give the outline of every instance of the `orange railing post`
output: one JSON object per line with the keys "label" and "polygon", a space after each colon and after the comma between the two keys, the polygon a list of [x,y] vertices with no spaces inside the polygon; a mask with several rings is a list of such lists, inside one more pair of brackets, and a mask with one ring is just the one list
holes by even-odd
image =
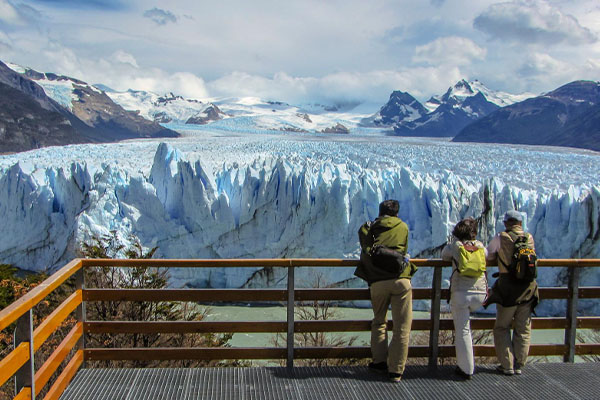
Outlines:
{"label": "orange railing post", "polygon": [[15,351],[22,343],[28,343],[29,351],[29,358],[21,368],[15,373],[15,397],[25,388],[31,391],[31,399],[35,400],[35,385],[34,350],[33,317],[31,308],[17,319],[16,326],[14,333],[14,347]]}
{"label": "orange railing post", "polygon": [[[83,297],[81,302],[78,306],[76,310],[76,317],[78,322],[83,326],[86,321],[86,305]],[[80,268],[75,274],[75,289],[83,292],[85,288],[85,284],[84,275],[85,277],[84,269]],[[85,331],[83,331],[81,336],[78,341],[77,346],[78,350],[84,351],[85,347]],[[85,360],[83,357],[82,362],[83,367],[85,368]]]}

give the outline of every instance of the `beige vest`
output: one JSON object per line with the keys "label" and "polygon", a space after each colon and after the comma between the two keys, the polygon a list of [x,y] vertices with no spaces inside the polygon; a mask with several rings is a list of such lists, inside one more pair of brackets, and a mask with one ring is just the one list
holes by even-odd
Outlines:
{"label": "beige vest", "polygon": [[[510,264],[514,249],[514,243],[507,232],[500,232],[500,248],[497,255],[498,257],[498,268],[500,273],[509,273],[507,268]],[[513,226],[510,230],[518,235],[523,235],[524,233],[523,229],[519,226]],[[532,235],[528,234],[529,238],[528,243],[531,248],[534,248],[534,241]]]}

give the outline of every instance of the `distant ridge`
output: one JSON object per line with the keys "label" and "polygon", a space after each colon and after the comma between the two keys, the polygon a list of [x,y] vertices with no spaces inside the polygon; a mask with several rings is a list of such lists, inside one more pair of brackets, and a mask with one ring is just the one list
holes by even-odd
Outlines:
{"label": "distant ridge", "polygon": [[574,81],[546,94],[517,103],[500,109],[478,120],[462,129],[452,141],[458,142],[480,142],[562,146],[590,149],[600,152],[600,83],[591,81]]}
{"label": "distant ridge", "polygon": [[[11,68],[0,61],[0,152],[16,152],[54,145],[62,145],[92,142],[108,142],[147,137],[177,137],[177,133],[145,119],[134,112],[125,111],[122,107],[113,102],[104,92],[79,80],[59,75],[39,72],[14,66]],[[46,90],[50,90],[55,99],[47,95]]]}
{"label": "distant ridge", "polygon": [[361,121],[362,126],[388,126],[393,129],[395,135],[404,136],[453,137],[464,127],[501,107],[518,101],[522,97],[500,92],[492,91],[476,80],[469,83],[463,79],[447,90],[443,95],[431,97],[425,104],[421,104],[409,93],[398,91],[392,93],[388,102],[374,115]]}

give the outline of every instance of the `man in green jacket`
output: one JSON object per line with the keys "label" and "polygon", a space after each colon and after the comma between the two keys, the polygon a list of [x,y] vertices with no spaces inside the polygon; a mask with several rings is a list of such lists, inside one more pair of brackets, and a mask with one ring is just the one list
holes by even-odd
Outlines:
{"label": "man in green jacket", "polygon": [[[409,261],[406,252],[408,244],[408,225],[398,217],[399,203],[395,200],[386,200],[379,205],[379,216],[375,221],[366,223],[359,229],[359,239],[361,247],[361,261],[355,274],[368,282],[370,289],[370,293],[374,316],[371,327],[371,348],[373,360],[368,366],[372,369],[388,373],[391,381],[400,383],[408,354],[409,339],[412,321],[412,289],[410,280],[416,269]],[[390,303],[392,308],[393,330],[393,335],[388,349],[387,326],[387,313]],[[379,256],[375,249],[379,247],[390,253],[395,253],[396,259],[392,256]]]}

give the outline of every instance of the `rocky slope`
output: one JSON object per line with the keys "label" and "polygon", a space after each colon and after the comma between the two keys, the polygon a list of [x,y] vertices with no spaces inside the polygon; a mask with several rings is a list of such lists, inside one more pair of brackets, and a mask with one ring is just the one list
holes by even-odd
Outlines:
{"label": "rocky slope", "polygon": [[413,121],[426,115],[428,111],[420,102],[407,92],[397,91],[393,91],[387,103],[374,115],[361,121],[361,126],[389,126],[403,122]]}
{"label": "rocky slope", "polygon": [[185,123],[188,124],[193,124],[204,125],[214,121],[222,120],[225,114],[215,105],[210,102],[207,107],[202,111],[195,115],[189,118]]}
{"label": "rocky slope", "polygon": [[600,83],[591,81],[574,81],[546,94],[505,107],[465,127],[452,141],[463,142],[471,141],[482,142],[564,146],[590,149],[600,151]]}
{"label": "rocky slope", "polygon": [[443,96],[430,99],[427,103],[431,106],[437,106],[433,111],[414,120],[402,120],[393,126],[395,134],[401,136],[420,136],[443,137],[453,137],[464,127],[474,121],[498,109],[498,105],[488,100],[482,91],[474,89],[470,83],[464,80],[460,80],[454,87],[449,88]]}
{"label": "rocky slope", "polygon": [[44,108],[41,104],[46,104],[52,109],[52,104],[42,97],[37,98],[26,94],[1,82],[0,85],[0,152],[4,153],[11,152],[18,152],[47,146],[77,143],[83,143],[88,140],[78,133],[67,118],[58,112]]}
{"label": "rocky slope", "polygon": [[115,103],[103,92],[79,80],[54,74],[46,74],[12,65],[9,67],[0,61],[0,103],[3,107],[0,111],[0,152],[10,152],[23,151],[46,146],[91,142],[109,142],[127,139],[153,137],[176,137],[177,133],[141,117],[137,113],[127,111]]}

